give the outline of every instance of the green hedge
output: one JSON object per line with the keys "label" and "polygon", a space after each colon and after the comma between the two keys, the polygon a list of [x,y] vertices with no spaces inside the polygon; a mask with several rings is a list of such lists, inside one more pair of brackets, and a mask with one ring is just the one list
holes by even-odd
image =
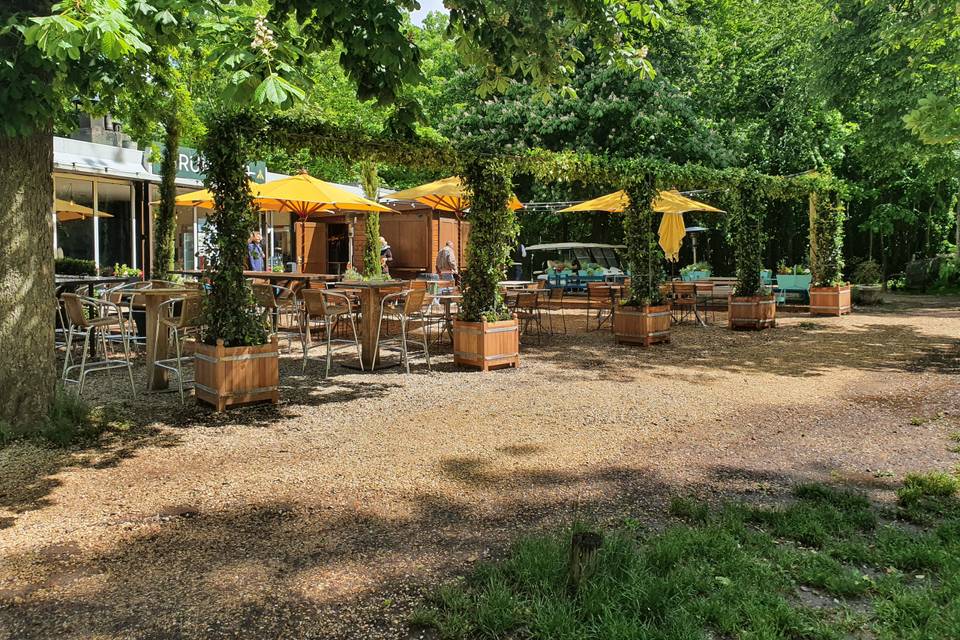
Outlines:
{"label": "green hedge", "polygon": [[627,265],[631,274],[631,289],[627,304],[635,306],[654,305],[662,303],[662,298],[659,287],[662,274],[661,264],[663,253],[658,244],[657,235],[654,230],[654,213],[652,209],[652,203],[658,192],[655,177],[649,173],[627,181],[624,188],[629,198],[629,204],[623,215],[624,241],[626,245],[626,253]]}
{"label": "green hedge", "polygon": [[55,273],[62,275],[76,275],[93,276],[97,275],[97,269],[94,260],[89,260],[65,257],[55,259]]}

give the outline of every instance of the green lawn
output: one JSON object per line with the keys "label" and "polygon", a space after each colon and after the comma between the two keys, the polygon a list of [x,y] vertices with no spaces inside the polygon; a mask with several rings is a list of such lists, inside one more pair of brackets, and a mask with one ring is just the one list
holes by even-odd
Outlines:
{"label": "green lawn", "polygon": [[858,493],[819,485],[799,485],[789,506],[775,509],[733,505],[713,510],[691,499],[675,498],[670,509],[677,522],[660,533],[646,534],[629,521],[622,529],[606,532],[591,578],[574,596],[567,585],[566,561],[571,531],[520,540],[502,563],[479,566],[466,580],[440,588],[414,618],[414,625],[434,628],[441,638],[644,639],[731,638],[754,639],[801,638],[960,639],[960,503],[957,499],[958,479],[946,474],[908,476],[899,492],[897,507],[883,512]]}

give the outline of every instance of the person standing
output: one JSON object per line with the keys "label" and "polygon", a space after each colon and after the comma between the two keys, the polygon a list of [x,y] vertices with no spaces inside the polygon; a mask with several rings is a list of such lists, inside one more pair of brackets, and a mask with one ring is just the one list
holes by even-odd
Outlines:
{"label": "person standing", "polygon": [[381,267],[383,275],[389,277],[389,270],[390,264],[393,260],[393,256],[391,248],[385,238],[382,236],[379,238],[381,251]]}
{"label": "person standing", "polygon": [[265,253],[261,245],[262,237],[260,231],[254,231],[251,235],[247,246],[249,267],[253,271],[265,271]]}
{"label": "person standing", "polygon": [[458,268],[453,241],[448,240],[438,253],[436,259],[435,266],[441,280],[457,280]]}

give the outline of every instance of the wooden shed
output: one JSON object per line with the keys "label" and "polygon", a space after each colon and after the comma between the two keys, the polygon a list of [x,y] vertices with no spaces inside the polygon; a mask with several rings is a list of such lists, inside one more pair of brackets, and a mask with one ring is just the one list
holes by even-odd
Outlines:
{"label": "wooden shed", "polygon": [[[437,253],[447,240],[453,241],[459,264],[463,269],[471,223],[451,212],[437,211],[419,203],[399,203],[393,206],[398,212],[393,214],[380,213],[380,231],[391,247],[393,260],[390,270],[392,275],[410,280],[423,273],[434,273]],[[356,269],[361,269],[363,249],[366,244],[364,213],[348,213],[339,215],[312,216],[304,225],[305,272],[342,274],[350,260]],[[295,223],[294,234],[301,234],[301,223]],[[298,236],[293,244],[298,252],[301,243]]]}

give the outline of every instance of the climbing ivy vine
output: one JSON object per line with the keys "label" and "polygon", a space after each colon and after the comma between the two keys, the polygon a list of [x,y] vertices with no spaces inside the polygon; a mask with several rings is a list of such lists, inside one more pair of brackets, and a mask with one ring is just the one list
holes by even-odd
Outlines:
{"label": "climbing ivy vine", "polygon": [[263,344],[267,339],[266,327],[255,310],[251,289],[243,274],[249,234],[257,223],[258,213],[249,190],[246,164],[249,156],[256,153],[260,139],[256,127],[246,126],[250,121],[219,113],[211,119],[201,147],[205,165],[205,185],[213,194],[216,206],[208,218],[209,231],[205,238],[206,261],[203,278],[211,284],[204,303],[205,343],[214,344],[221,339],[229,347]]}
{"label": "climbing ivy vine", "polygon": [[844,261],[843,256],[844,224],[846,213],[846,206],[842,201],[834,202],[829,199],[817,199],[816,204],[816,210],[814,222],[814,233],[816,249],[812,254],[812,258],[810,266],[813,277],[813,286],[824,287],[836,286],[843,283],[843,271]]}
{"label": "climbing ivy vine", "polygon": [[470,322],[507,320],[510,316],[498,286],[510,262],[510,252],[519,232],[519,225],[515,212],[508,207],[511,190],[511,173],[509,163],[502,160],[484,158],[467,161],[461,173],[470,201],[471,234],[467,249],[467,262],[470,266],[463,275],[464,294],[460,319]]}
{"label": "climbing ivy vine", "polygon": [[656,179],[652,174],[644,174],[626,182],[624,187],[629,199],[629,204],[624,212],[623,221],[627,263],[631,274],[631,288],[627,304],[634,306],[657,305],[663,300],[659,288],[662,273],[661,262],[662,253],[659,248],[654,230],[654,215],[652,204],[657,194]]}

